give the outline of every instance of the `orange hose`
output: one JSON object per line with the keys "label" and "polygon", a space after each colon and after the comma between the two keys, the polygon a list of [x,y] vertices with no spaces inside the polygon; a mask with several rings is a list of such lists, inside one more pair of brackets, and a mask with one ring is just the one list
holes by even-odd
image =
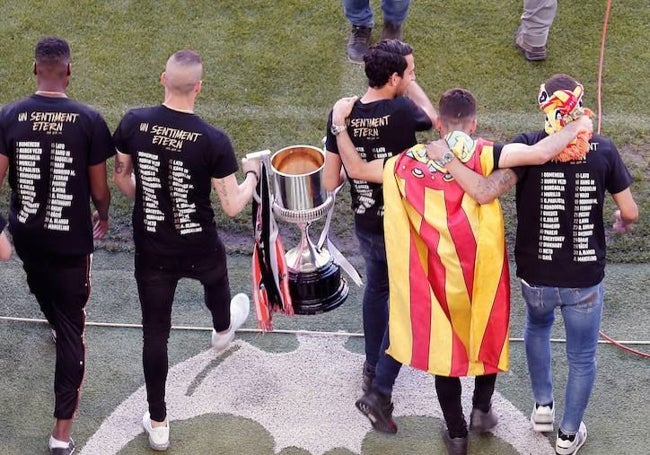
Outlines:
{"label": "orange hose", "polygon": [[[597,93],[598,119],[597,131],[599,135],[601,131],[602,107],[602,102],[601,98],[602,90],[602,78],[604,58],[605,42],[607,33],[607,29],[611,7],[611,0],[608,0],[607,2],[603,28],[601,36],[600,57],[599,59],[598,72]],[[645,358],[650,358],[650,354],[631,348],[613,339],[601,330],[600,333],[601,337],[605,339],[612,344],[622,349]]]}
{"label": "orange hose", "polygon": [[600,56],[599,61],[598,71],[597,92],[597,106],[598,112],[597,133],[600,134],[601,132],[602,110],[602,102],[601,98],[602,90],[602,86],[603,66],[604,60],[605,42],[607,33],[607,29],[609,18],[611,6],[611,0],[608,0],[607,2],[603,28],[601,36]]}

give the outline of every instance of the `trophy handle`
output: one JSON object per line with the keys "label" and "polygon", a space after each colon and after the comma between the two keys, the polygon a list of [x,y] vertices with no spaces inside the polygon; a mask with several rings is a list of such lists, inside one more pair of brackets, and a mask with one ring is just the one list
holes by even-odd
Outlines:
{"label": "trophy handle", "polygon": [[323,247],[328,239],[328,233],[330,225],[334,210],[336,196],[341,189],[345,185],[345,181],[344,181],[329,194],[332,199],[332,204],[327,214],[326,220],[322,231],[317,244],[317,249],[321,251]]}

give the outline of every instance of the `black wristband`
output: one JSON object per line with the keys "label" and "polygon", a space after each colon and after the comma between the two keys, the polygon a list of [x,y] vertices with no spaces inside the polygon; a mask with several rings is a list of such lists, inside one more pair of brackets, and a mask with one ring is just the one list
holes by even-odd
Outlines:
{"label": "black wristband", "polygon": [[252,173],[255,177],[257,183],[259,180],[259,176],[257,172],[253,170],[249,170],[245,172],[245,177]]}

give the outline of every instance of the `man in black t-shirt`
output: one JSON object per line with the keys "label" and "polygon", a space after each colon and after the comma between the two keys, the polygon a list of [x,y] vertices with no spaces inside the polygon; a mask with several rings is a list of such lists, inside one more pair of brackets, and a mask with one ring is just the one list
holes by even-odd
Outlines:
{"label": "man in black t-shirt", "polygon": [[[613,142],[606,137],[595,135],[581,148],[580,140],[565,158],[539,166],[516,169],[517,179],[516,203],[518,224],[515,251],[517,270],[526,306],[525,346],[535,405],[530,419],[536,431],[552,431],[555,412],[551,368],[550,335],[555,316],[555,308],[560,309],[564,322],[567,342],[566,349],[569,368],[564,404],[564,411],[556,439],[556,451],[560,454],[573,454],[584,444],[587,434],[583,418],[595,380],[597,347],[603,306],[603,282],[606,259],[606,245],[603,218],[604,197],[606,192],[610,193],[618,209],[615,213],[615,230],[627,231],[638,218],[638,209],[630,190],[632,179]],[[539,103],[546,116],[546,131],[518,135],[514,141],[532,144],[561,129],[574,112],[581,108],[582,86],[570,76],[559,74],[548,79],[540,90]]]}
{"label": "man in black t-shirt", "polygon": [[[338,150],[336,135],[346,129],[363,161],[384,160],[416,144],[416,132],[430,129],[437,115],[428,97],[415,81],[415,66],[412,46],[397,40],[384,40],[372,46],[364,58],[368,87],[365,94],[355,103],[347,123],[336,125],[332,123],[332,113],[328,117],[326,143],[327,154],[323,175],[324,186],[329,192],[338,187],[344,180],[341,170],[343,166]],[[365,263],[366,282],[362,305],[365,347],[362,389],[367,390],[374,376],[382,341],[387,328],[388,312],[388,276],[383,231],[383,200],[381,183],[362,175],[350,180],[351,202],[355,223],[355,231]]]}
{"label": "man in black t-shirt", "polygon": [[122,119],[113,136],[118,152],[115,163],[114,181],[120,190],[135,201],[133,212],[133,229],[136,252],[135,273],[142,313],[143,333],[143,363],[149,409],[143,416],[143,427],[147,431],[151,448],[165,451],[169,445],[169,427],[165,399],[165,386],[168,369],[167,358],[167,341],[170,333],[173,298],[178,281],[182,278],[196,279],[203,285],[206,305],[212,314],[212,346],[218,351],[225,349],[249,314],[249,300],[245,294],[238,294],[231,300],[224,247],[218,235],[210,198],[211,190],[215,189],[223,209],[229,217],[238,214],[251,199],[259,174],[259,162],[243,160],[244,182],[238,185],[235,174],[238,168],[236,156],[228,136],[193,113],[196,97],[201,89],[202,61],[199,55],[189,50],[181,50],[170,56],[160,80],[166,91],[163,105],[130,110]]}
{"label": "man in black t-shirt", "polygon": [[[38,83],[35,94],[6,106],[0,112],[0,184],[8,168],[11,193],[9,224],[16,253],[22,261],[30,290],[35,296],[55,335],[56,353],[54,426],[49,443],[51,454],[69,454],[75,449],[70,435],[73,418],[78,406],[85,365],[85,348],[83,338],[85,322],[85,307],[90,293],[90,267],[94,238],[103,238],[109,227],[108,215],[110,194],[106,178],[106,162],[115,152],[108,127],[101,115],[89,107],[68,99],[66,93],[70,77],[70,48],[64,39],[50,37],[39,40],[35,50],[34,74]],[[92,214],[89,205],[91,198],[97,211]]]}

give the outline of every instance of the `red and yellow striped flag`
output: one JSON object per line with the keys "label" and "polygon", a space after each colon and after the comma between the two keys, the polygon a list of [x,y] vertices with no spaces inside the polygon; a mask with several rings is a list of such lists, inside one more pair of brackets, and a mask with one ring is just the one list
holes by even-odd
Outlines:
{"label": "red and yellow striped flag", "polygon": [[[419,145],[388,160],[383,174],[385,240],[389,271],[390,303],[389,329],[390,337],[389,355],[404,364],[438,375],[457,377],[488,374],[507,370],[509,358],[508,332],[510,299],[509,270],[505,244],[503,214],[498,200],[481,205],[468,196],[446,171],[427,158],[423,146]],[[467,166],[484,175],[488,175],[494,169],[492,143],[478,139],[471,155],[461,157]]]}

